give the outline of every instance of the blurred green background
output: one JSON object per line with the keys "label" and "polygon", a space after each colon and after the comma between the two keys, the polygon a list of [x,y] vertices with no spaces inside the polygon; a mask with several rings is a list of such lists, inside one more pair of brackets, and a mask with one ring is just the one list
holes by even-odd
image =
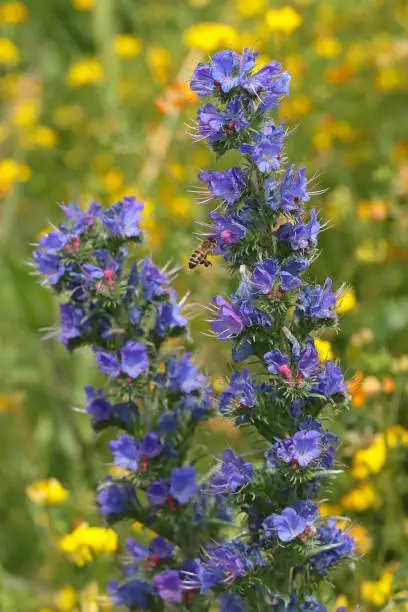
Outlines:
{"label": "blurred green background", "polygon": [[[187,84],[194,65],[218,49],[251,47],[260,51],[260,63],[276,58],[293,74],[292,92],[278,114],[296,129],[287,147],[291,160],[307,165],[318,189],[331,189],[313,202],[331,227],[321,238],[322,254],[311,272],[320,282],[330,273],[337,287],[345,281],[351,288],[342,303],[342,334],[318,344],[323,358],[330,351],[341,360],[349,376],[354,408],[335,426],[344,439],[342,461],[349,469],[337,482],[321,512],[349,515],[364,558],[350,571],[334,575],[336,606],[348,604],[350,610],[403,610],[408,566],[408,6],[406,0],[93,0],[0,1],[0,218],[1,346],[0,391],[0,610],[5,612],[66,611],[96,612],[110,608],[103,596],[107,581],[114,576],[117,544],[113,533],[92,528],[103,525],[94,507],[94,481],[107,470],[106,439],[93,437],[87,419],[71,409],[84,407],[83,386],[95,381],[95,365],[87,352],[79,352],[71,359],[54,340],[43,341],[38,330],[57,323],[57,303],[29,274],[30,245],[60,217],[57,202],[76,201],[83,206],[94,198],[107,205],[133,193],[146,202],[145,228],[151,235],[149,247],[159,265],[170,259],[183,267],[195,245],[195,222],[207,213],[190,195],[198,170],[213,167],[214,158],[204,146],[193,144],[185,134],[186,124],[194,118],[198,103]],[[219,260],[209,269],[181,272],[176,283],[180,292],[191,291],[190,301],[205,304],[218,292],[228,293],[231,282]],[[202,335],[208,325],[198,317],[192,323],[199,361],[221,391],[228,370],[228,348]],[[241,450],[246,444],[226,421],[209,424],[207,434],[214,454],[227,443]],[[142,539],[150,535],[141,525],[133,526]]]}

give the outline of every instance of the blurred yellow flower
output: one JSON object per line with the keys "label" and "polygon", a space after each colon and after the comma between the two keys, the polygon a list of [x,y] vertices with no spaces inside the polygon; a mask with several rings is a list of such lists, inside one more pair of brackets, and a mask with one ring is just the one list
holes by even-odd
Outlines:
{"label": "blurred yellow flower", "polygon": [[14,183],[23,183],[28,181],[31,176],[31,170],[29,166],[25,164],[20,164],[11,159],[0,160],[0,197],[9,195],[13,187]]}
{"label": "blurred yellow flower", "polygon": [[357,451],[353,457],[352,466],[352,476],[358,480],[362,480],[366,478],[371,474],[378,474],[382,469],[386,460],[387,453],[384,435],[380,433],[375,436],[374,441],[367,449],[361,449]]}
{"label": "blurred yellow flower", "polygon": [[59,106],[52,110],[51,116],[53,121],[58,127],[63,128],[71,127],[79,123],[83,120],[84,116],[84,111],[82,107],[77,104],[72,104],[70,105],[63,105]]}
{"label": "blurred yellow flower", "polygon": [[279,9],[270,9],[265,15],[266,23],[271,32],[280,32],[278,33],[290,34],[300,26],[302,22],[302,17],[298,12],[291,7],[286,6]]}
{"label": "blurred yellow flower", "polygon": [[348,600],[346,596],[342,594],[341,594],[337,596],[336,601],[334,607],[335,610],[340,607],[344,607],[347,608],[348,606]]}
{"label": "blurred yellow flower", "polygon": [[367,554],[371,550],[372,546],[372,541],[366,529],[363,525],[358,524],[354,524],[348,529],[348,533],[353,537],[357,545],[358,551],[363,554]]}
{"label": "blurred yellow flower", "polygon": [[212,379],[212,385],[215,392],[218,393],[225,391],[228,386],[228,382],[225,378],[219,377],[217,376]]}
{"label": "blurred yellow flower", "polygon": [[347,386],[348,391],[351,396],[351,403],[353,407],[358,408],[364,405],[366,399],[366,395],[362,382],[363,384],[364,375],[362,371],[358,371],[349,382]]}
{"label": "blurred yellow flower", "polygon": [[121,57],[126,59],[130,59],[135,57],[141,53],[142,48],[142,44],[141,39],[132,35],[124,34],[120,34],[115,36],[114,43],[114,47],[115,53]]}
{"label": "blurred yellow flower", "polygon": [[382,200],[377,199],[375,200],[360,200],[357,204],[357,215],[358,219],[362,221],[371,220],[381,221],[386,219],[388,215],[388,205]]}
{"label": "blurred yellow flower", "polygon": [[170,200],[168,204],[168,208],[172,215],[176,217],[191,218],[192,211],[192,207],[191,202],[189,198],[184,196],[180,196]]}
{"label": "blurred yellow flower", "polygon": [[386,431],[386,437],[387,445],[391,448],[393,448],[400,444],[404,446],[408,446],[408,430],[398,424],[394,424],[396,425],[389,426]]}
{"label": "blurred yellow flower", "polygon": [[13,25],[17,24],[22,23],[26,21],[28,13],[27,8],[23,3],[17,1],[15,2],[7,2],[0,7],[0,25]]}
{"label": "blurred yellow flower", "polygon": [[300,55],[296,54],[290,54],[284,58],[283,65],[286,70],[288,70],[292,77],[293,83],[298,83],[300,80],[307,67],[304,60]]}
{"label": "blurred yellow flower", "polygon": [[145,534],[149,539],[153,539],[157,537],[157,533],[152,530],[148,529],[145,525],[137,521],[132,524],[132,530],[137,534]]}
{"label": "blurred yellow flower", "polygon": [[360,591],[363,601],[374,604],[375,606],[382,607],[387,601],[391,592],[391,588],[393,580],[393,575],[391,572],[385,571],[380,577],[378,581],[365,581],[361,584]]}
{"label": "blurred yellow flower", "polygon": [[327,151],[331,148],[332,144],[332,139],[331,135],[328,131],[326,126],[322,126],[317,129],[312,138],[313,144],[315,148],[318,152],[323,152]]}
{"label": "blurred yellow flower", "polygon": [[341,53],[342,49],[342,45],[337,39],[330,37],[320,37],[315,40],[314,46],[316,53],[322,57],[329,58],[333,58],[337,56]]}
{"label": "blurred yellow flower", "polygon": [[104,79],[104,73],[101,63],[95,58],[85,58],[76,62],[69,68],[66,77],[67,84],[71,87],[75,88],[85,86],[91,84],[100,84]]}
{"label": "blurred yellow flower", "polygon": [[184,33],[184,42],[187,47],[199,49],[207,53],[210,53],[222,47],[231,47],[235,48],[239,46],[239,34],[235,29],[228,25],[219,23],[202,22],[189,27]]}
{"label": "blurred yellow flower", "polygon": [[332,349],[331,344],[329,341],[318,338],[314,338],[314,344],[316,349],[318,353],[319,360],[321,361],[332,360],[334,355]]}
{"label": "blurred yellow flower", "polygon": [[387,256],[388,250],[388,244],[386,240],[382,238],[376,240],[370,239],[363,240],[362,244],[355,249],[355,256],[358,261],[371,262],[381,262],[385,260]]}
{"label": "blurred yellow flower", "polygon": [[59,612],[72,612],[73,609],[77,601],[77,594],[75,588],[71,585],[65,585],[59,589],[54,598],[54,602]]}
{"label": "blurred yellow flower", "polygon": [[75,9],[83,11],[92,9],[94,5],[94,0],[72,0],[72,4]]}
{"label": "blurred yellow flower", "polygon": [[39,101],[35,99],[26,99],[21,101],[20,101],[13,107],[11,115],[11,123],[14,125],[24,127],[33,125],[37,121],[40,110],[39,105]]}
{"label": "blurred yellow flower", "polygon": [[168,50],[164,47],[157,45],[150,45],[147,49],[147,61],[156,82],[164,84],[167,80],[171,66],[171,56]]}
{"label": "blurred yellow flower", "polygon": [[6,38],[0,38],[0,65],[5,66],[12,66],[18,63],[19,59],[19,51],[16,45],[10,40]]}
{"label": "blurred yellow flower", "polygon": [[294,96],[292,99],[289,98],[284,101],[279,110],[280,117],[285,118],[290,121],[296,120],[303,116],[308,114],[312,109],[312,104],[310,99],[305,95]]}
{"label": "blurred yellow flower", "polygon": [[379,70],[377,75],[376,84],[378,88],[382,91],[389,91],[397,87],[404,82],[404,75],[399,71],[393,67],[384,67]]}
{"label": "blurred yellow flower", "polygon": [[123,187],[125,178],[123,172],[117,169],[110,169],[103,177],[103,185],[105,190],[110,193],[118,191]]}
{"label": "blurred yellow flower", "polygon": [[351,490],[346,495],[341,498],[340,502],[342,507],[347,510],[352,510],[358,512],[363,511],[369,508],[374,504],[376,500],[376,496],[374,488],[370,484],[366,483],[359,487]]}
{"label": "blurred yellow flower", "polygon": [[113,554],[116,552],[118,544],[118,537],[115,531],[109,528],[95,527],[89,527],[87,523],[82,523],[70,533],[64,536],[57,541],[58,547],[72,559],[77,565],[81,567],[87,562],[92,560],[92,553]]}
{"label": "blurred yellow flower", "polygon": [[25,392],[17,390],[12,392],[8,394],[0,394],[0,414],[2,413],[11,412],[21,407],[21,406],[25,399]]}
{"label": "blurred yellow flower", "polygon": [[47,126],[40,125],[35,128],[33,134],[33,138],[34,144],[40,147],[47,148],[52,148],[56,146],[58,142],[58,133],[53,129]]}
{"label": "blurred yellow flower", "polygon": [[346,287],[348,288],[343,289],[339,295],[336,302],[336,311],[338,315],[342,315],[351,310],[353,310],[356,305],[356,298],[354,289],[350,287]]}
{"label": "blurred yellow flower", "polygon": [[26,494],[29,500],[39,505],[53,506],[63,503],[68,497],[69,493],[61,484],[57,479],[53,478],[45,479],[37,481],[26,487]]}
{"label": "blurred yellow flower", "polygon": [[341,514],[341,507],[338,505],[326,503],[321,503],[318,507],[319,511],[319,515],[322,517],[327,517],[340,516]]}
{"label": "blurred yellow flower", "polygon": [[237,7],[242,16],[246,18],[252,17],[259,14],[263,13],[267,8],[267,4],[266,0],[237,0]]}

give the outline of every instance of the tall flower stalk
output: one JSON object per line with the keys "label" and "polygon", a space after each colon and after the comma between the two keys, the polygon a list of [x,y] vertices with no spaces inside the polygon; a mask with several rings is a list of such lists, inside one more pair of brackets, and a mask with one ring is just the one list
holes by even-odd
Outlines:
{"label": "tall flower stalk", "polygon": [[[231,51],[216,53],[209,63],[197,65],[191,80],[191,89],[207,101],[200,107],[192,133],[193,139],[206,141],[218,158],[232,149],[241,154],[240,164],[223,171],[211,170],[198,174],[203,186],[199,191],[203,201],[215,200],[218,206],[209,214],[204,236],[216,239],[215,253],[223,256],[231,272],[238,277],[236,293],[227,297],[220,295],[213,299],[211,329],[220,341],[231,343],[234,364],[246,361],[246,366],[235,365],[228,388],[220,397],[220,412],[235,420],[236,425],[256,429],[264,449],[253,464],[230,456],[230,451],[225,451],[222,467],[212,484],[243,517],[240,543],[246,550],[242,571],[231,572],[227,590],[234,598],[235,610],[280,610],[323,611],[326,607],[315,599],[329,571],[340,561],[353,556],[354,542],[347,530],[338,528],[336,520],[319,517],[319,498],[337,473],[335,455],[340,440],[326,428],[324,421],[333,419],[348,402],[347,390],[340,367],[331,360],[320,361],[313,341],[326,329],[337,329],[336,305],[338,298],[328,278],[323,285],[308,281],[308,268],[318,254],[317,238],[322,226],[314,209],[306,213],[305,206],[313,194],[304,169],[287,163],[284,148],[289,129],[271,118],[271,112],[289,92],[290,75],[276,61],[256,69],[256,54],[245,49],[241,56]],[[233,488],[225,486],[226,474],[235,476]],[[230,543],[231,555],[238,555],[237,543]],[[219,571],[217,589],[226,577]],[[214,571],[221,563],[213,561]]]}

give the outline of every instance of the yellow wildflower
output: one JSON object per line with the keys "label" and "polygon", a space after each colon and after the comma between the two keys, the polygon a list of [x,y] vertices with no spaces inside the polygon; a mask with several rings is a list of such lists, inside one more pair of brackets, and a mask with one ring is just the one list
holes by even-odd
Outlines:
{"label": "yellow wildflower", "polygon": [[212,386],[215,392],[218,393],[225,391],[228,386],[226,379],[218,376],[212,379]]}
{"label": "yellow wildflower", "polygon": [[25,399],[25,395],[24,392],[18,390],[12,392],[8,394],[0,394],[0,413],[10,412],[16,409],[20,408]]}
{"label": "yellow wildflower", "polygon": [[17,1],[13,2],[7,2],[0,7],[0,25],[15,25],[26,21],[28,13],[26,6],[20,2]]}
{"label": "yellow wildflower", "polygon": [[252,1],[244,0],[237,0],[237,7],[242,16],[246,18],[252,17],[262,13],[266,10],[267,6],[266,0],[250,0]]}
{"label": "yellow wildflower", "polygon": [[94,4],[94,0],[72,0],[73,7],[78,10],[84,11],[93,9]]}
{"label": "yellow wildflower", "polygon": [[357,215],[358,219],[362,221],[371,220],[381,221],[386,219],[388,214],[388,207],[386,203],[382,200],[377,199],[375,200],[362,200],[358,202],[357,207]]}
{"label": "yellow wildflower", "polygon": [[353,288],[344,288],[341,292],[337,299],[336,304],[336,311],[339,316],[355,308],[356,303],[356,299],[355,292]]}
{"label": "yellow wildflower", "polygon": [[324,361],[333,359],[333,353],[331,345],[329,341],[318,338],[314,338],[314,344],[316,349],[318,353],[319,360]]}
{"label": "yellow wildflower", "polygon": [[315,41],[314,46],[316,53],[322,57],[329,58],[333,58],[337,56],[341,53],[342,49],[342,45],[337,39],[330,37],[320,37]]}
{"label": "yellow wildflower", "polygon": [[176,217],[191,218],[191,214],[192,208],[191,203],[188,197],[181,196],[173,199],[169,201],[168,207],[170,212]]}
{"label": "yellow wildflower", "polygon": [[66,585],[59,589],[54,598],[55,605],[60,612],[72,612],[77,601],[77,595],[74,587],[70,585]]}
{"label": "yellow wildflower", "polygon": [[77,124],[81,122],[84,117],[84,113],[83,109],[80,105],[76,104],[69,105],[64,105],[58,106],[52,110],[52,120],[58,127],[63,128],[67,128]]}
{"label": "yellow wildflower", "polygon": [[45,148],[51,148],[55,147],[58,141],[58,133],[53,129],[47,126],[39,125],[41,126],[36,127],[33,136],[33,140],[35,145]]}
{"label": "yellow wildflower", "polygon": [[364,376],[362,372],[358,370],[351,381],[348,384],[348,392],[350,393],[352,406],[356,408],[359,408],[364,405],[366,399],[366,395],[363,386],[363,382]]}
{"label": "yellow wildflower", "polygon": [[92,553],[115,554],[118,544],[118,536],[112,529],[99,527],[89,527],[87,523],[81,523],[78,527],[58,540],[57,544],[59,548],[71,558],[77,565],[81,567],[89,561],[92,561]]}
{"label": "yellow wildflower", "polygon": [[104,79],[104,73],[101,63],[95,58],[85,58],[74,63],[69,69],[66,76],[67,85],[74,88],[85,86],[91,84],[100,84]]}
{"label": "yellow wildflower", "polygon": [[273,32],[277,32],[286,34],[290,34],[300,26],[302,22],[302,18],[300,14],[291,7],[287,6],[279,9],[272,9],[267,12],[265,16],[267,27]]}
{"label": "yellow wildflower", "polygon": [[355,541],[357,545],[358,551],[363,554],[367,554],[371,550],[372,546],[372,541],[367,531],[364,526],[359,524],[355,524],[348,529],[348,533],[352,536]]}
{"label": "yellow wildflower", "polygon": [[111,169],[104,175],[103,179],[103,183],[104,189],[110,193],[120,190],[124,184],[124,176],[123,172],[117,169]]}
{"label": "yellow wildflower", "polygon": [[328,131],[326,126],[321,126],[313,135],[312,139],[315,149],[319,152],[323,152],[327,151],[331,148],[332,144],[332,136]]}
{"label": "yellow wildflower", "polygon": [[400,444],[404,446],[408,446],[408,431],[402,425],[397,424],[389,426],[386,431],[386,435],[387,445],[391,448],[393,448]]}
{"label": "yellow wildflower", "polygon": [[150,45],[147,50],[147,61],[150,68],[153,74],[154,79],[159,83],[164,83],[167,81],[169,72],[171,67],[171,57],[169,51],[164,47],[157,45]]}
{"label": "yellow wildflower", "polygon": [[337,596],[334,608],[337,610],[337,608],[342,607],[348,608],[348,600],[346,596],[342,594],[341,594]]}
{"label": "yellow wildflower", "polygon": [[360,590],[362,599],[366,602],[371,603],[379,607],[383,606],[387,601],[391,592],[391,587],[393,579],[393,575],[391,572],[385,571],[380,577],[378,581],[364,581],[361,585]]}
{"label": "yellow wildflower", "polygon": [[352,476],[358,480],[362,480],[366,478],[371,474],[376,474],[380,472],[386,460],[386,448],[384,436],[383,434],[376,434],[374,441],[367,449],[361,449],[356,452],[353,458],[352,467]]}
{"label": "yellow wildflower", "polygon": [[340,516],[341,514],[341,507],[337,505],[333,504],[325,503],[321,503],[318,508],[319,509],[319,513],[321,517],[325,517]]}
{"label": "yellow wildflower", "polygon": [[157,537],[157,533],[145,527],[145,525],[137,521],[132,524],[132,530],[137,534],[143,534],[147,535],[148,539],[153,539]]}
{"label": "yellow wildflower", "polygon": [[0,66],[12,66],[18,63],[19,59],[19,51],[16,45],[10,40],[6,38],[0,38]]}
{"label": "yellow wildflower", "polygon": [[124,34],[120,34],[115,36],[114,43],[114,49],[116,54],[123,58],[128,59],[134,58],[140,54],[142,49],[142,43],[140,39],[132,35]]}
{"label": "yellow wildflower", "polygon": [[291,121],[295,120],[311,112],[312,106],[311,100],[305,95],[300,95],[294,98],[285,100],[281,107],[279,113],[280,117],[285,118]]}
{"label": "yellow wildflower", "polygon": [[343,508],[347,510],[353,510],[358,512],[363,511],[371,507],[375,502],[376,498],[375,491],[371,485],[367,483],[357,488],[353,489],[342,498],[340,502]]}
{"label": "yellow wildflower", "polygon": [[222,47],[230,47],[237,48],[240,42],[238,33],[235,29],[228,25],[219,23],[202,22],[189,27],[184,33],[184,42],[187,47],[199,49],[206,53],[210,53]]}
{"label": "yellow wildflower", "polygon": [[38,100],[34,99],[26,99],[19,102],[13,107],[11,115],[11,123],[14,125],[24,127],[33,125],[37,120],[40,110]]}
{"label": "yellow wildflower", "polygon": [[30,501],[40,505],[54,506],[63,503],[68,497],[68,492],[57,479],[53,478],[45,479],[37,481],[26,487],[26,494]]}
{"label": "yellow wildflower", "polygon": [[393,67],[386,67],[379,70],[377,77],[376,83],[378,88],[382,91],[389,91],[398,87],[403,81],[403,77],[402,73],[397,70]]}

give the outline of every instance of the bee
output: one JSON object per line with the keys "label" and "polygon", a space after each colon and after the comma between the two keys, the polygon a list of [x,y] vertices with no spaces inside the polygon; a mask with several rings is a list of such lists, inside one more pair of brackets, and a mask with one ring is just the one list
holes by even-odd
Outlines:
{"label": "bee", "polygon": [[208,261],[207,257],[212,254],[215,248],[216,244],[216,240],[213,238],[208,238],[202,242],[199,246],[192,254],[189,260],[188,265],[189,269],[193,269],[197,266],[203,264],[206,268],[212,263]]}

